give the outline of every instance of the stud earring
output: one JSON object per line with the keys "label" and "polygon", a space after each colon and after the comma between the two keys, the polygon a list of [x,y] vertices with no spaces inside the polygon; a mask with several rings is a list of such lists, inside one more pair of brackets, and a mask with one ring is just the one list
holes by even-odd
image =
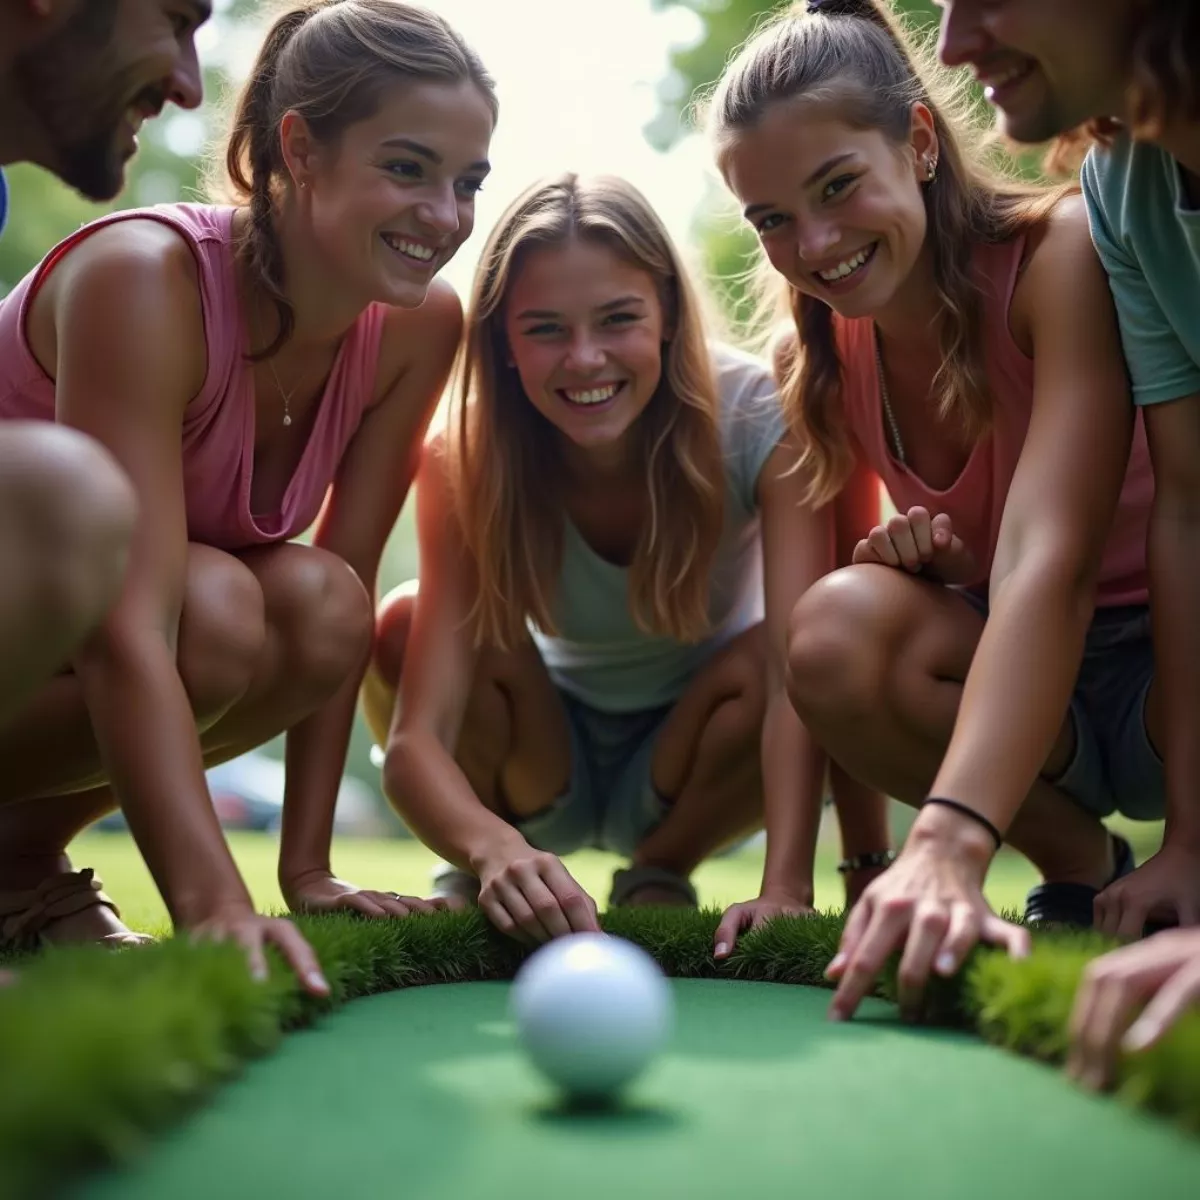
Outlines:
{"label": "stud earring", "polygon": [[936,159],[928,159],[926,165],[926,174],[928,182],[933,182],[936,176],[937,164]]}

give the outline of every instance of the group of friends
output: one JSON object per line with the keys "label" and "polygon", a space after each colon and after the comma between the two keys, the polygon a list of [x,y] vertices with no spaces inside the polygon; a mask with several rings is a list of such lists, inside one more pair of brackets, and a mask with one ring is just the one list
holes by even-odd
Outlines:
{"label": "group of friends", "polygon": [[[1200,1001],[1200,171],[1200,16],[1186,0],[944,0],[938,53],[903,28],[885,0],[808,0],[776,12],[738,50],[698,109],[718,172],[762,244],[763,353],[734,348],[706,323],[704,299],[656,212],[629,180],[564,174],[529,186],[487,235],[466,307],[437,275],[471,234],[499,106],[487,66],[444,18],[395,0],[313,0],[274,21],[238,99],[225,149],[226,202],[121,210],[75,231],[0,303],[0,944],[142,941],[67,848],[82,828],[120,807],[179,931],[240,942],[259,976],[272,943],[313,994],[328,990],[315,955],[291,921],[258,914],[222,835],[204,769],[286,732],[286,784],[278,882],[292,912],[350,909],[380,919],[475,903],[498,929],[527,943],[598,928],[597,906],[561,859],[589,845],[621,854],[608,905],[696,904],[691,874],[709,856],[762,827],[768,840],[760,895],[725,912],[714,955],[772,917],[811,913],[817,830],[827,793],[839,820],[848,911],[830,1014],[848,1019],[897,950],[901,1009],[916,1018],[931,974],[952,975],[980,941],[1024,955],[1031,925],[1091,925],[1133,943],[1092,963],[1075,1004],[1071,1072],[1093,1087]],[[0,163],[34,161],[97,201],[117,195],[142,121],[203,99],[195,42],[207,0],[5,0],[0,6]],[[383,752],[383,790],[407,824],[443,861],[428,899],[358,888],[331,871],[332,812],[359,703]],[[1002,168],[965,97],[960,67],[973,67],[1009,143],[1049,144],[1071,182],[1035,185]],[[1003,842],[1024,853],[1042,875],[1018,927],[988,908],[983,881]],[[417,504],[420,580],[377,598],[379,559],[411,487]],[[1103,817],[1166,820],[1162,849],[1141,866]],[[900,852],[890,849],[886,796],[918,809]]]}

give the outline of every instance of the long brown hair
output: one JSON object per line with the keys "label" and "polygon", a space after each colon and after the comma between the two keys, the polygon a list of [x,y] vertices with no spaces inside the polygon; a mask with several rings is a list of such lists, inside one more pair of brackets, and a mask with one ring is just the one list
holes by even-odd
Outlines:
{"label": "long brown hair", "polygon": [[[1168,120],[1190,122],[1200,121],[1200,8],[1194,0],[1156,0],[1152,3],[1133,6],[1128,19],[1127,79],[1125,113],[1132,136],[1150,141],[1160,136]],[[1122,127],[1113,116],[1098,116],[1078,129],[1065,133],[1052,143],[1046,158],[1047,169],[1055,174],[1075,168],[1093,142],[1107,144]]]}
{"label": "long brown hair", "polygon": [[289,7],[272,25],[237,102],[224,156],[225,169],[234,201],[248,206],[250,215],[239,251],[272,300],[279,321],[275,340],[252,357],[263,360],[278,352],[294,330],[294,312],[286,296],[282,251],[275,228],[275,209],[286,172],[279,137],[280,121],[291,110],[303,118],[318,141],[333,146],[347,128],[377,113],[386,89],[399,81],[473,82],[496,114],[494,83],[477,55],[441,17],[431,11],[394,0],[313,0]]}
{"label": "long brown hair", "polygon": [[477,575],[478,592],[472,617],[477,643],[510,648],[524,637],[529,619],[548,636],[556,632],[552,609],[562,553],[564,524],[558,442],[554,429],[526,397],[510,360],[504,322],[506,296],[518,271],[532,250],[577,240],[602,245],[655,280],[670,340],[664,344],[662,380],[637,423],[650,499],[650,516],[640,536],[630,569],[630,607],[640,629],[686,641],[700,640],[709,629],[709,571],[722,531],[725,499],[718,399],[709,350],[696,299],[677,252],[659,218],[644,197],[626,181],[609,175],[586,179],[568,174],[532,186],[511,204],[490,235],[476,272],[468,314],[460,383],[448,430],[448,464],[456,509]]}
{"label": "long brown hair", "polygon": [[[970,443],[990,428],[992,410],[984,364],[981,299],[970,269],[973,245],[1007,241],[1044,221],[1064,191],[1024,185],[1005,178],[987,163],[979,137],[971,150],[959,130],[968,128],[965,90],[937,62],[930,48],[910,39],[888,5],[867,0],[826,0],[785,8],[754,35],[731,62],[703,107],[719,151],[742,131],[754,127],[771,104],[820,91],[851,127],[878,130],[897,146],[908,145],[913,104],[922,103],[932,112],[938,144],[937,180],[924,188],[935,283],[942,311],[938,333],[943,363],[934,381],[940,417]],[[854,467],[841,413],[841,367],[835,341],[832,308],[785,285],[772,274],[772,306],[785,306],[796,328],[799,346],[780,382],[784,407],[801,444],[801,466],[809,476],[808,502],[823,505],[835,496]]]}

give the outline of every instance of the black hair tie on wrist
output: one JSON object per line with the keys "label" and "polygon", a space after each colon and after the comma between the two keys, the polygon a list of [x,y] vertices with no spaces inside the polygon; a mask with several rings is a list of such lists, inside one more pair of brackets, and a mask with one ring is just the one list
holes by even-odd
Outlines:
{"label": "black hair tie on wrist", "polygon": [[927,797],[921,807],[934,806],[941,806],[952,810],[972,820],[987,830],[994,842],[997,851],[1002,847],[1004,839],[1000,831],[987,817],[959,801],[942,797]]}

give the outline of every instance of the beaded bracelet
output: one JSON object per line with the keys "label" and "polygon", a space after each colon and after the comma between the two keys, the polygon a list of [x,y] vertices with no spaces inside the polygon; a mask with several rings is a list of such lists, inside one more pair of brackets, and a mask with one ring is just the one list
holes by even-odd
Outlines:
{"label": "beaded bracelet", "polygon": [[891,850],[883,850],[860,855],[846,859],[839,863],[837,869],[839,873],[846,874],[865,869],[888,866],[895,860],[895,853]]}

